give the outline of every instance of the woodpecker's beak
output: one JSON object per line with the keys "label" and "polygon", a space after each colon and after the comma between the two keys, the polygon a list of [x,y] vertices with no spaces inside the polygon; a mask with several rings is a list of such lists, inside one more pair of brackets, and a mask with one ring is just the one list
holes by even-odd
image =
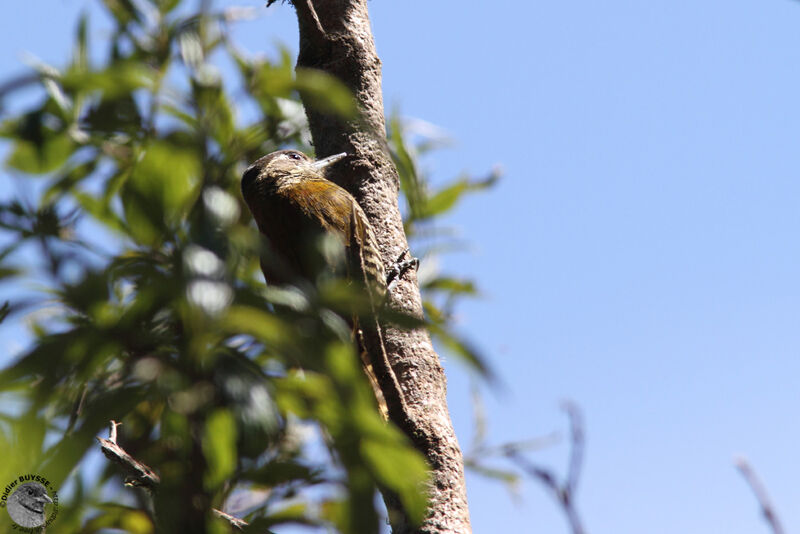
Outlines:
{"label": "woodpecker's beak", "polygon": [[317,170],[321,170],[347,157],[348,153],[341,153],[332,155],[322,159],[316,161],[312,163],[312,167]]}

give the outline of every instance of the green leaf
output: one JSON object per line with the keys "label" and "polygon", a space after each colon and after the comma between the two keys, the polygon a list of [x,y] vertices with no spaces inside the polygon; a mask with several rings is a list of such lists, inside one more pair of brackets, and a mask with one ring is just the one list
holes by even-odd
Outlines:
{"label": "green leaf", "polygon": [[146,513],[135,508],[107,502],[108,503],[102,503],[98,506],[102,511],[97,515],[87,520],[80,530],[86,533],[94,533],[107,531],[109,529],[114,529],[121,530],[129,534],[152,534],[154,531],[154,525]]}
{"label": "green leaf", "polygon": [[177,7],[181,0],[151,0],[157,5],[159,10],[162,15],[168,14],[170,12],[176,7]]}
{"label": "green leaf", "polygon": [[246,472],[243,476],[248,480],[269,487],[274,487],[286,483],[297,481],[302,481],[313,484],[323,481],[321,470],[317,468],[312,468],[295,461],[289,460],[274,460],[267,463],[254,471]]}
{"label": "green leaf", "polygon": [[[87,394],[84,400],[78,427],[71,432],[66,439],[62,439],[48,450],[46,462],[43,468],[58,485],[68,477],[88,451],[97,446],[96,435],[107,428],[110,420],[120,420],[132,411],[136,405],[146,399],[146,390],[138,387],[113,387],[106,391],[93,391]],[[73,398],[77,399],[81,394],[80,382],[76,381],[65,388],[60,388],[58,393],[50,393],[55,397],[63,397],[70,386],[75,387]]]}
{"label": "green leaf", "polygon": [[83,13],[80,18],[78,23],[75,48],[73,55],[73,67],[80,70],[84,70],[88,69],[89,60],[88,51],[88,13]]}
{"label": "green leaf", "polygon": [[307,371],[302,373],[290,373],[284,378],[275,381],[276,389],[276,401],[282,411],[293,414],[301,419],[312,418],[319,420],[328,427],[333,426],[338,422],[342,413],[342,407],[337,401],[331,381],[327,376],[317,373]]}
{"label": "green leaf", "polygon": [[142,17],[131,0],[103,0],[103,2],[119,25],[124,26],[133,21],[140,22]]}
{"label": "green leaf", "polygon": [[137,135],[143,128],[142,116],[133,95],[129,93],[112,98],[103,98],[88,110],[84,119],[86,127],[94,133],[106,136],[118,132],[123,132],[133,136]]}
{"label": "green leaf", "polygon": [[45,174],[60,168],[67,160],[75,149],[75,145],[67,134],[56,134],[43,139],[40,144],[24,140],[20,140],[15,143],[11,153],[6,162],[8,166],[23,172],[31,174]]}
{"label": "green leaf", "polygon": [[452,351],[455,355],[460,357],[484,377],[493,381],[496,377],[486,361],[485,357],[467,341],[459,338],[444,328],[436,325],[430,325],[431,332],[437,339],[443,343],[448,350]]}
{"label": "green leaf", "polygon": [[427,506],[427,486],[429,478],[428,467],[421,453],[412,447],[410,443],[396,430],[392,427],[385,427],[392,430],[386,433],[389,439],[364,439],[361,444],[361,452],[368,465],[380,483],[397,493],[406,511],[413,522],[420,523],[424,517]]}
{"label": "green leaf", "polygon": [[428,198],[424,206],[424,217],[428,218],[442,214],[452,209],[465,193],[482,190],[490,187],[496,183],[500,176],[498,171],[494,171],[490,176],[483,180],[471,180],[468,178],[462,178],[447,186]]}
{"label": "green leaf", "polygon": [[44,194],[42,198],[43,202],[48,203],[52,202],[55,198],[67,193],[74,189],[80,182],[93,173],[97,165],[97,159],[93,158],[87,162],[70,167],[53,181]]}
{"label": "green leaf", "polygon": [[234,130],[234,114],[233,109],[224,92],[220,86],[206,85],[193,81],[192,88],[195,103],[200,110],[201,122],[206,125],[209,131],[223,152],[227,151],[231,143]]}
{"label": "green leaf", "polygon": [[279,66],[274,66],[265,60],[253,61],[239,55],[238,66],[245,85],[253,98],[258,102],[265,120],[273,124],[286,117],[279,103],[279,99],[289,99],[292,95],[294,78],[292,69],[290,64]]}
{"label": "green leaf", "polygon": [[451,209],[464,193],[470,190],[470,185],[468,181],[464,180],[460,180],[441,190],[428,199],[426,203],[426,216],[429,217],[441,214]]}
{"label": "green leaf", "polygon": [[131,61],[123,61],[113,64],[105,70],[91,71],[81,70],[73,68],[66,72],[61,79],[61,83],[65,90],[79,94],[84,94],[96,91],[102,92],[105,98],[114,99],[130,93],[136,89],[153,88],[157,72],[145,64]]}
{"label": "green leaf", "polygon": [[272,512],[265,516],[256,519],[243,529],[244,534],[273,534],[267,529],[273,526],[288,523],[299,525],[304,525],[315,526],[320,522],[313,517],[309,506],[305,503],[292,503]]}
{"label": "green leaf", "polygon": [[520,481],[520,476],[513,471],[487,466],[465,459],[465,467],[485,477],[494,479],[507,485],[509,490],[513,491],[517,489]]}
{"label": "green leaf", "polygon": [[470,295],[474,296],[478,294],[478,291],[473,281],[469,280],[462,280],[450,277],[439,277],[423,285],[423,290],[434,291],[441,291],[455,295],[455,294]]}
{"label": "green leaf", "polygon": [[227,409],[218,409],[211,414],[206,421],[205,432],[202,443],[204,454],[208,465],[204,480],[205,487],[214,490],[231,477],[235,470],[237,461],[236,449],[237,431],[233,415]]}
{"label": "green leaf", "polygon": [[223,327],[233,333],[248,334],[268,345],[279,346],[285,343],[289,337],[286,324],[274,315],[253,307],[245,306],[232,306],[222,320]]}
{"label": "green leaf", "polygon": [[192,130],[197,130],[199,122],[196,116],[175,106],[169,105],[162,105],[159,109],[178,119]]}
{"label": "green leaf", "polygon": [[83,210],[93,216],[99,222],[103,224],[110,229],[120,234],[126,234],[128,233],[124,223],[114,211],[109,203],[102,200],[93,195],[79,191],[73,191],[73,196]]}
{"label": "green leaf", "polygon": [[153,246],[165,239],[165,234],[175,225],[181,222],[199,193],[201,167],[197,155],[192,151],[180,148],[163,141],[154,141],[145,151],[139,162],[135,166],[130,177],[124,185],[121,194],[125,217],[132,236],[140,243]]}
{"label": "green leaf", "polygon": [[420,181],[417,171],[415,160],[405,142],[400,118],[394,117],[389,122],[389,137],[393,160],[398,172],[402,191],[405,196],[410,212],[410,220],[420,219],[420,213],[423,208],[423,202],[425,198],[425,191],[423,185]]}
{"label": "green leaf", "polygon": [[10,481],[14,479],[22,473],[28,472],[40,464],[43,455],[45,439],[48,425],[48,421],[34,410],[25,410],[10,421],[10,425],[3,425],[9,439],[0,440],[0,455],[4,460],[0,465],[0,479]]}
{"label": "green leaf", "polygon": [[295,86],[302,97],[305,104],[318,111],[336,114],[343,118],[354,118],[357,109],[355,101],[351,92],[340,80],[322,71],[313,69],[297,68]]}

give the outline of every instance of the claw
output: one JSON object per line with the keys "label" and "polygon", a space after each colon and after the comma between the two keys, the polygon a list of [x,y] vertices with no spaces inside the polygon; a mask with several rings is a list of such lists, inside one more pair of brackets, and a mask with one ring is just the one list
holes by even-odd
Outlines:
{"label": "claw", "polygon": [[419,265],[419,259],[414,257],[404,260],[402,259],[411,251],[407,247],[400,255],[388,271],[386,279],[387,290],[390,292],[401,276],[411,268],[417,269]]}

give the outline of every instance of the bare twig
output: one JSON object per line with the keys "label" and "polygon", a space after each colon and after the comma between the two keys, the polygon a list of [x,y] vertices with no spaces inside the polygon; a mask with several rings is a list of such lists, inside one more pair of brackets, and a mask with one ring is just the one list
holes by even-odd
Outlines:
{"label": "bare twig", "polygon": [[492,445],[487,442],[488,426],[485,409],[480,392],[476,384],[472,384],[471,390],[473,413],[475,432],[469,453],[465,457],[465,462],[475,466],[487,467],[481,465],[481,458],[498,457],[507,457],[514,452],[541,450],[554,445],[560,441],[561,437],[557,431],[538,437]]}
{"label": "bare twig", "polygon": [[108,439],[97,437],[97,439],[100,443],[103,454],[110,460],[121,465],[129,473],[125,480],[125,484],[138,487],[144,487],[153,491],[160,482],[160,477],[148,466],[138,461],[127,453],[124,449],[117,444],[117,428],[121,423],[112,420]]}
{"label": "bare twig", "polygon": [[88,383],[82,386],[80,393],[76,396],[67,426],[67,434],[71,433],[78,419],[82,413],[84,404],[88,391]]}
{"label": "bare twig", "polygon": [[582,469],[585,439],[582,415],[578,407],[573,403],[569,401],[565,401],[562,405],[562,409],[567,413],[570,421],[571,444],[570,459],[566,483],[566,487],[570,494],[575,494]]}
{"label": "bare twig", "polygon": [[217,509],[213,509],[213,512],[218,516],[230,522],[232,526],[239,530],[243,530],[244,527],[248,526],[247,522]]}
{"label": "bare twig", "polygon": [[580,410],[572,402],[567,402],[562,405],[570,420],[571,438],[570,458],[567,476],[565,482],[560,482],[555,474],[550,470],[534,464],[521,455],[519,449],[509,449],[505,451],[507,457],[532,478],[541,482],[544,487],[550,491],[561,506],[569,522],[573,534],[585,534],[581,519],[575,504],[575,495],[582,465],[583,459],[585,435]]}
{"label": "bare twig", "polygon": [[769,497],[765,487],[755,471],[745,457],[738,457],[733,460],[736,466],[754,493],[759,503],[763,515],[770,526],[774,534],[783,534],[784,530],[781,524],[772,502]]}
{"label": "bare twig", "polygon": [[[104,455],[112,461],[121,465],[129,473],[125,480],[126,485],[146,488],[152,492],[156,490],[161,481],[159,476],[148,466],[138,461],[125,451],[117,442],[117,427],[122,424],[112,420],[108,439],[97,437]],[[249,523],[217,509],[211,510],[218,516],[226,520],[236,529],[241,530]]]}
{"label": "bare twig", "polygon": [[532,451],[543,450],[553,446],[560,442],[562,437],[557,431],[552,433],[529,439],[504,443],[497,445],[479,444],[469,451],[468,457],[474,461],[481,457],[508,457],[512,454],[527,451]]}
{"label": "bare twig", "polygon": [[40,73],[25,74],[12,78],[1,85],[0,86],[0,98],[4,97],[5,95],[20,89],[26,88],[27,86],[40,81],[41,77]]}

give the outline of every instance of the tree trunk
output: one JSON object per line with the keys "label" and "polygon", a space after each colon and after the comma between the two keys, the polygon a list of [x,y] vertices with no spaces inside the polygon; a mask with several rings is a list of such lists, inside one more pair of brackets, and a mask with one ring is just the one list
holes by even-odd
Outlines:
{"label": "tree trunk", "polygon": [[[336,77],[347,85],[355,96],[360,110],[360,119],[348,122],[320,113],[306,105],[311,132],[318,157],[343,152],[354,155],[339,173],[331,177],[352,193],[365,211],[374,229],[385,265],[391,265],[408,246],[398,205],[399,179],[388,151],[381,86],[381,64],[376,52],[370,26],[366,0],[294,0],[300,31],[300,50],[296,67],[320,69]],[[462,456],[448,412],[446,400],[446,378],[427,331],[423,329],[405,330],[388,326],[383,333],[386,351],[405,398],[402,409],[389,412],[393,422],[407,434],[414,444],[426,457],[432,469],[428,513],[423,525],[412,527],[401,517],[390,517],[394,533],[471,533]],[[389,303],[392,308],[422,318],[423,312],[416,276],[412,269],[392,290]]]}

